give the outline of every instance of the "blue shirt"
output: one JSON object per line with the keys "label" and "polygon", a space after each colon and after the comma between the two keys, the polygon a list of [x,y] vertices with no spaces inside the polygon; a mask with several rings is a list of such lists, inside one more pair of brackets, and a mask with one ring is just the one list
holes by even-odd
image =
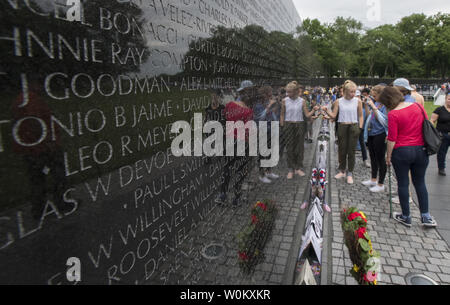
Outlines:
{"label": "blue shirt", "polygon": [[[382,124],[378,121],[377,116],[373,111],[371,115],[371,118],[368,129],[368,135],[371,136],[376,136],[385,133],[385,129]],[[386,116],[387,116],[387,110],[385,106],[382,107],[377,110],[382,113]],[[375,106],[378,108],[381,104],[377,102],[376,101]]]}
{"label": "blue shirt", "polygon": [[414,99],[411,95],[406,95],[405,98],[405,102],[412,103],[416,103],[415,97]]}

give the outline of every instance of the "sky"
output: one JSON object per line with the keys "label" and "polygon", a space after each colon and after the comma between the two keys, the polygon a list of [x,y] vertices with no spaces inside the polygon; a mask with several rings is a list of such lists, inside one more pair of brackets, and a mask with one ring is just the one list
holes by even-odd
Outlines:
{"label": "sky", "polygon": [[316,18],[323,22],[332,23],[337,16],[350,17],[362,22],[367,28],[373,28],[385,24],[396,24],[403,17],[408,16],[414,13],[423,13],[427,15],[433,15],[439,12],[450,13],[450,0],[356,0],[293,0],[301,18],[304,19],[308,18],[312,19]]}

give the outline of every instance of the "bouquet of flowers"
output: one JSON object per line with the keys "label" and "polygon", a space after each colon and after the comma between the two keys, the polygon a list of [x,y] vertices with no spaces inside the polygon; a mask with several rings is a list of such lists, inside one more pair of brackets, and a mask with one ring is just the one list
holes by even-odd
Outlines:
{"label": "bouquet of flowers", "polygon": [[360,285],[377,285],[381,268],[380,258],[380,254],[373,249],[371,238],[367,230],[367,219],[364,213],[353,207],[348,209],[344,209],[341,216],[342,220],[342,226],[344,234],[344,240],[349,252],[351,260],[354,265],[353,269],[350,271]]}
{"label": "bouquet of flowers", "polygon": [[251,213],[251,219],[248,224],[238,235],[238,244],[239,250],[238,254],[239,258],[239,264],[244,271],[249,272],[259,261],[262,256],[263,250],[272,230],[276,215],[276,206],[273,201],[265,200],[267,201],[258,201],[253,207]]}

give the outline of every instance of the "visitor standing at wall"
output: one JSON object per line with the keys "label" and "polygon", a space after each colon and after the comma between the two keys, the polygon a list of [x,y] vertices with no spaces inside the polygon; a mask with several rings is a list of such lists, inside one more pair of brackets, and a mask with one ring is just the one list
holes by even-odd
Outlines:
{"label": "visitor standing at wall", "polygon": [[423,106],[425,106],[425,100],[423,96],[417,92],[417,87],[413,85],[410,87],[413,89],[411,93],[411,95],[415,100],[415,101]]}
{"label": "visitor standing at wall", "polygon": [[299,96],[303,93],[298,83],[295,81],[287,84],[286,91],[288,96],[283,100],[280,123],[283,129],[283,134],[286,140],[286,144],[288,151],[288,164],[289,172],[287,178],[288,180],[293,179],[294,173],[302,177],[306,176],[303,170],[304,148],[306,126],[305,120],[311,117],[315,110],[308,112],[306,102]]}
{"label": "visitor standing at wall", "polygon": [[[273,92],[272,87],[268,86],[258,88],[258,97],[253,109],[254,115],[254,120],[258,126],[260,121],[267,121],[267,146],[270,150],[272,144],[271,139],[271,121],[278,121],[276,114],[277,101],[273,96]],[[260,167],[260,175],[259,179],[261,183],[269,184],[272,182],[271,179],[277,179],[280,177],[273,173],[270,168]],[[268,159],[268,157],[264,157],[260,155],[259,158],[260,160],[264,159]]]}
{"label": "visitor standing at wall", "polygon": [[394,213],[394,219],[407,227],[411,227],[411,219],[409,199],[409,174],[411,173],[413,183],[418,197],[421,214],[422,224],[428,227],[437,227],[436,221],[431,216],[429,212],[429,200],[425,180],[426,170],[429,164],[429,157],[426,151],[422,128],[424,120],[428,118],[424,108],[419,104],[406,102],[402,93],[396,87],[386,87],[381,94],[379,98],[379,102],[386,106],[389,111],[388,118],[388,132],[387,155],[386,160],[387,166],[393,165],[396,175],[398,183],[398,191],[402,213]]}
{"label": "visitor standing at wall", "polygon": [[432,123],[437,124],[437,129],[442,135],[442,143],[439,150],[437,158],[438,162],[439,175],[446,176],[446,158],[450,144],[450,91],[446,96],[445,105],[436,109],[432,115],[431,120]]}
{"label": "visitor standing at wall", "polygon": [[[224,182],[222,185],[221,195],[220,193],[218,200],[221,204],[226,201],[229,184],[232,177],[234,177],[235,181],[232,187],[235,196],[232,203],[234,207],[238,206],[240,203],[242,192],[242,184],[249,171],[248,142],[248,132],[246,131],[244,139],[240,139],[240,133],[236,129],[229,133],[227,132],[226,137],[234,140],[234,155],[224,169]],[[241,87],[237,90],[239,95],[239,101],[234,101],[227,104],[225,108],[225,118],[227,122],[237,122],[241,121],[245,124],[248,122],[253,120],[253,107],[257,97],[257,89],[250,80],[246,80],[241,83]],[[238,140],[245,140],[245,156],[237,156],[238,144]]]}
{"label": "visitor standing at wall", "polygon": [[365,97],[365,102],[371,110],[371,112],[364,128],[364,137],[367,141],[368,145],[371,162],[371,179],[370,179],[361,183],[364,185],[370,187],[370,192],[382,192],[386,189],[384,185],[387,169],[385,157],[386,153],[386,139],[388,131],[388,125],[387,110],[385,106],[380,103],[376,102],[385,87],[385,86],[377,85],[371,91],[371,96]]}
{"label": "visitor standing at wall", "polygon": [[338,131],[339,173],[334,177],[337,179],[341,179],[347,177],[347,184],[354,184],[353,176],[353,172],[355,165],[355,149],[360,133],[363,128],[364,119],[363,116],[362,103],[356,96],[357,85],[349,80],[344,83],[343,92],[344,96],[335,102],[335,106],[332,114],[326,106],[322,108],[325,113],[333,119],[336,119],[339,112],[338,124],[339,122]]}
{"label": "visitor standing at wall", "polygon": [[[364,132],[360,132],[360,135],[358,141],[360,149],[362,156],[362,160],[364,164],[369,169],[371,165],[368,159],[368,155],[366,146],[364,138]],[[364,98],[370,95],[370,89],[366,89],[361,91],[357,90],[356,97],[357,97],[363,102]],[[363,115],[364,121],[363,126],[365,126],[365,124],[369,116],[369,112],[370,110],[367,104],[368,103],[362,103],[363,106]]]}
{"label": "visitor standing at wall", "polygon": [[[306,129],[307,127],[306,136],[306,140],[309,144],[313,143],[313,129],[312,131],[313,125],[313,120],[312,118],[308,118],[306,121]],[[303,93],[303,98],[307,104],[307,108],[308,112],[311,112],[317,104],[317,103],[316,99],[311,99],[309,96],[309,92],[307,91],[305,91],[304,95]]]}
{"label": "visitor standing at wall", "polygon": [[393,83],[393,86],[397,88],[402,94],[404,96],[405,102],[410,103],[415,103],[417,102],[415,98],[411,95],[414,90],[411,86],[408,80],[404,78],[398,78],[400,79],[396,79]]}

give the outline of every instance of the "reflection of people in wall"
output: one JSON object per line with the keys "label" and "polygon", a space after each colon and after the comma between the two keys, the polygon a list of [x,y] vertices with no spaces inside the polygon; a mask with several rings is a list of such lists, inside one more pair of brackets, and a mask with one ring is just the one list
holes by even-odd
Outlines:
{"label": "reflection of people in wall", "polygon": [[32,206],[31,210],[33,218],[38,219],[43,215],[47,200],[51,200],[62,213],[62,201],[66,184],[63,153],[60,147],[60,139],[56,129],[52,140],[53,135],[50,131],[51,111],[45,100],[42,97],[39,86],[35,82],[31,82],[28,88],[28,102],[23,104],[24,98],[23,93],[19,95],[12,105],[12,109],[14,125],[19,127],[12,132],[15,139],[13,146],[13,150],[17,155],[22,155],[28,170],[29,184],[29,200]]}
{"label": "reflection of people in wall", "polygon": [[[238,206],[240,202],[242,190],[241,189],[243,181],[247,175],[249,170],[248,145],[248,132],[246,132],[245,137],[246,146],[245,151],[246,151],[245,156],[236,156],[238,147],[238,140],[239,134],[237,130],[234,130],[234,133],[228,134],[227,132],[226,138],[231,137],[234,141],[234,145],[235,157],[233,157],[225,168],[224,176],[225,180],[220,194],[218,200],[222,203],[226,201],[228,188],[232,175],[236,175],[236,182],[233,186],[235,198],[233,200],[233,206]],[[239,94],[239,101],[230,102],[226,105],[225,112],[226,121],[235,122],[241,121],[245,124],[248,122],[253,120],[253,111],[252,109],[257,95],[256,88],[252,82],[247,80],[242,82],[241,86],[238,90]]]}
{"label": "reflection of people in wall", "polygon": [[[226,126],[225,113],[225,106],[221,103],[222,99],[221,96],[222,94],[220,90],[213,90],[211,93],[211,104],[206,108],[205,113],[204,123],[206,124],[207,122],[214,121],[220,122],[220,123],[224,129],[224,131]],[[209,163],[214,159],[208,157],[206,161]],[[207,137],[211,136],[212,133],[204,135]],[[224,139],[224,146],[222,147],[226,147],[225,141],[225,137]]]}
{"label": "reflection of people in wall", "polygon": [[206,110],[205,120],[206,122],[211,121],[217,121],[221,123],[224,128],[226,123],[225,118],[225,113],[224,115],[225,107],[221,102],[221,94],[220,90],[214,90],[211,94],[211,104]]}
{"label": "reflection of people in wall", "polygon": [[[260,121],[267,121],[267,142],[268,148],[271,148],[271,121],[279,121],[279,118],[277,118],[278,106],[279,105],[273,97],[273,91],[272,87],[268,86],[264,86],[259,89],[258,92],[257,102],[255,104],[253,108],[254,114],[254,120],[258,125]],[[268,168],[263,168],[261,165],[260,170],[260,175],[259,179],[261,183],[269,184],[273,181],[270,179],[277,179],[280,177],[274,173]],[[268,157],[263,157],[260,153],[259,160],[268,159]]]}

